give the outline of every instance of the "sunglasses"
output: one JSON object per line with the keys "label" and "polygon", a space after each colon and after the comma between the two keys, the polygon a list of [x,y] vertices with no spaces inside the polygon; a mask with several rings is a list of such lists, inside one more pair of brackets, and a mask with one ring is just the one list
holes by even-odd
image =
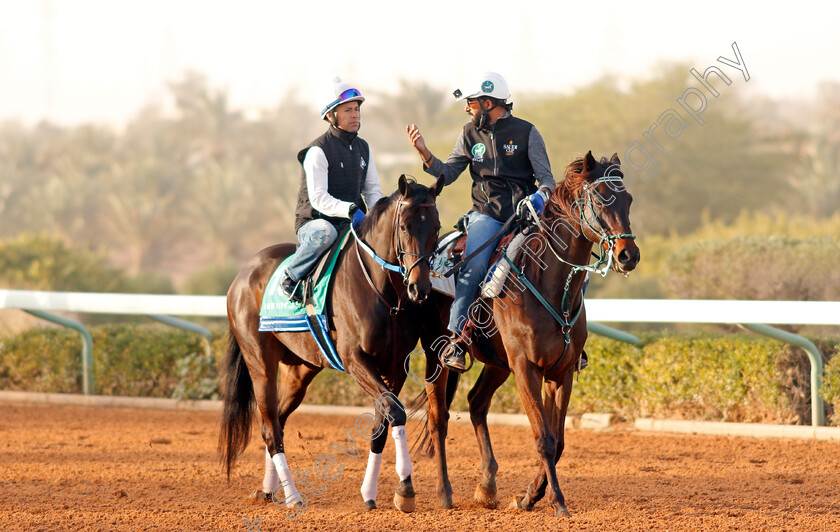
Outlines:
{"label": "sunglasses", "polygon": [[354,89],[349,89],[342,92],[336,100],[330,103],[328,107],[332,107],[332,106],[350,99],[361,96],[361,94],[358,90],[353,88]]}

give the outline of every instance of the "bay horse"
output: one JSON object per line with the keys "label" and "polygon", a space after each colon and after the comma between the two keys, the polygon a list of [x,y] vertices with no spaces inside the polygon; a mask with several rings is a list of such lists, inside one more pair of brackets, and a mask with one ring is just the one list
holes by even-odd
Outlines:
{"label": "bay horse", "polygon": [[[641,256],[630,229],[629,211],[632,198],[624,186],[618,155],[596,161],[590,151],[567,166],[564,179],[553,191],[535,231],[525,241],[504,286],[505,293],[491,300],[479,300],[470,307],[470,320],[475,326],[471,338],[466,338],[472,357],[486,363],[468,396],[470,416],[479,445],[481,476],[473,498],[487,508],[497,508],[496,474],[498,467],[491,445],[487,416],[493,394],[514,373],[519,394],[534,434],[541,467],[523,496],[517,497],[512,506],[529,511],[550,489],[550,501],[557,517],[569,515],[556,473],[556,463],[564,450],[564,424],[573,383],[573,374],[587,339],[586,315],[582,292],[586,270],[606,275],[608,269],[627,274],[635,268]],[[443,507],[452,507],[451,489],[446,471],[445,442],[449,407],[457,386],[458,374],[443,369],[438,379],[427,379],[426,394],[428,419],[420,439],[423,449],[437,457],[439,473],[437,491]],[[425,351],[442,351],[449,333],[446,328],[452,298],[434,291],[426,305],[428,313],[421,339]],[[597,264],[588,267],[595,243],[602,253]],[[538,297],[526,284],[531,283]]]}
{"label": "bay horse", "polygon": [[[334,326],[331,337],[346,371],[378,404],[370,438],[370,453],[362,494],[367,509],[375,508],[378,474],[389,422],[393,425],[400,485],[395,494],[395,504],[403,511],[413,511],[415,502],[411,477],[412,467],[405,439],[405,410],[397,397],[406,377],[402,362],[419,340],[419,305],[431,292],[428,258],[435,248],[440,225],[435,201],[445,182],[440,178],[432,189],[400,176],[398,191],[376,202],[359,228],[358,237],[342,249],[335,265],[331,303],[326,311]],[[240,271],[227,292],[227,308],[230,326],[229,343],[222,369],[222,397],[224,406],[219,437],[219,456],[229,478],[233,465],[249,443],[254,402],[259,410],[266,453],[262,498],[270,499],[281,484],[287,508],[305,507],[285,458],[284,431],[287,418],[301,403],[311,381],[328,364],[311,334],[298,332],[258,332],[261,302],[272,273],[296,248],[288,242],[263,249]],[[364,252],[365,247],[390,266],[400,265],[403,277],[387,269]],[[415,304],[405,304],[406,297]]]}

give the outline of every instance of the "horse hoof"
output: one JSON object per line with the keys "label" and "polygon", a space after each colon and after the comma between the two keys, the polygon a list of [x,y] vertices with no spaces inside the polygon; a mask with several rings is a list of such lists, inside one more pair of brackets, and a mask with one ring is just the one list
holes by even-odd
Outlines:
{"label": "horse hoof", "polygon": [[555,517],[560,518],[569,518],[572,516],[571,515],[566,508],[567,507],[560,505],[562,506],[559,506],[555,513]]}
{"label": "horse hoof", "polygon": [[474,501],[478,503],[485,508],[490,509],[497,509],[499,505],[499,501],[495,493],[484,489],[479,483],[474,493]]}
{"label": "horse hoof", "polygon": [[416,502],[414,496],[405,496],[401,495],[397,492],[395,492],[394,499],[394,503],[397,509],[405,513],[410,513],[414,511],[416,507]]}
{"label": "horse hoof", "polygon": [[377,509],[376,503],[375,500],[368,500],[366,501],[365,502],[365,507],[366,511],[370,511],[376,509]]}
{"label": "horse hoof", "polygon": [[246,498],[253,503],[270,502],[272,501],[272,493],[267,493],[262,490],[256,490]]}
{"label": "horse hoof", "polygon": [[524,496],[516,496],[509,506],[510,509],[515,509],[529,511],[533,511],[533,506],[528,506],[523,503]]}
{"label": "horse hoof", "polygon": [[454,508],[454,506],[451,500],[447,501],[442,501],[440,507],[444,510],[450,510]]}

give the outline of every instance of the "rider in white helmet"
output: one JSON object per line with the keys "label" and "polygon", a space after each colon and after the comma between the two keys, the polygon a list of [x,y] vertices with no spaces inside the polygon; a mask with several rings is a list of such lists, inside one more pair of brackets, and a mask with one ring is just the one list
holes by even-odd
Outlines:
{"label": "rider in white helmet", "polygon": [[464,256],[469,256],[486,242],[493,240],[472,258],[456,275],[455,297],[451,309],[448,327],[452,336],[441,357],[448,368],[460,372],[465,370],[464,340],[461,336],[469,315],[469,309],[486,274],[489,260],[499,240],[497,233],[511,216],[520,200],[528,198],[539,215],[555,185],[543,139],[535,127],[528,122],[513,116],[511,94],[506,80],[496,72],[485,72],[469,85],[452,93],[458,101],[465,100],[465,110],[472,119],[464,127],[449,158],[444,162],[435,157],[426,146],[424,138],[415,124],[406,127],[410,141],[422,158],[425,171],[434,176],[445,175],[447,185],[454,181],[468,167],[473,180],[472,193],[473,207],[467,215],[467,238]]}
{"label": "rider in white helmet", "polygon": [[321,109],[320,116],[330,124],[329,130],[300,151],[297,157],[302,166],[301,179],[295,215],[295,228],[300,245],[286,269],[286,276],[281,282],[281,290],[292,300],[301,300],[298,288],[299,282],[310,272],[319,258],[336,240],[339,226],[351,220],[355,228],[363,221],[367,208],[383,197],[378,174],[369,144],[358,136],[361,121],[360,106],[365,100],[358,89],[335,78],[334,97]]}

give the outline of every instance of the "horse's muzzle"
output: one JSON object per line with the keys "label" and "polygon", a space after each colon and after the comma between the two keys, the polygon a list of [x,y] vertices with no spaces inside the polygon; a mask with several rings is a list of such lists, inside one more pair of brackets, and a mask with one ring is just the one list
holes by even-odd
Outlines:
{"label": "horse's muzzle", "polygon": [[638,247],[634,245],[623,247],[618,253],[616,257],[616,269],[621,273],[628,273],[634,270],[640,260],[640,252]]}
{"label": "horse's muzzle", "polygon": [[[408,295],[410,300],[416,303],[421,303],[427,299],[429,295],[430,291],[430,286],[428,286],[421,288],[418,283],[410,283],[408,286]],[[430,283],[424,283],[428,285]]]}

